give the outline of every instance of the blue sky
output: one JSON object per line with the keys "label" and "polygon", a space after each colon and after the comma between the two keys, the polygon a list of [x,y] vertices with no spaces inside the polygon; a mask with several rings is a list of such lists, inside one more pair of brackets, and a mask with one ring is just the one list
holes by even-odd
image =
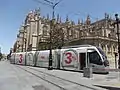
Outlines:
{"label": "blue sky", "polygon": [[[52,12],[52,8],[46,5],[41,4],[36,2],[33,0],[1,0],[0,5],[0,45],[3,53],[9,53],[10,48],[13,47],[14,42],[15,42],[18,31],[20,26],[25,19],[25,17],[29,11],[33,10],[36,8],[40,7],[41,9],[41,16],[45,15],[46,17],[47,13],[51,16]],[[59,4],[55,9],[55,14],[58,14],[58,12],[63,20],[67,17],[65,16],[68,15],[71,20],[77,21],[78,17],[80,19],[86,20],[85,19],[88,14],[90,15],[92,20],[96,20],[97,17],[99,19],[104,18],[104,14],[105,12],[109,14],[110,14],[113,18],[115,13],[116,13],[120,14],[120,0],[62,0]],[[50,0],[54,2],[58,1],[60,0]],[[38,0],[43,2],[45,0]]]}

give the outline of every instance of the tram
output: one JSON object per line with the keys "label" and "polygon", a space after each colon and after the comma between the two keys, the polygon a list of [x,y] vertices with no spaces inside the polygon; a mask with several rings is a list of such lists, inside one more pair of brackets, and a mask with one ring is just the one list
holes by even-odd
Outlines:
{"label": "tram", "polygon": [[[107,60],[107,56],[105,54],[102,50],[101,48],[95,46],[89,45],[78,45],[74,46],[70,46],[62,47],[62,49],[56,49],[52,50],[52,67],[55,68],[60,67],[60,69],[71,70],[80,71],[78,70],[83,70],[85,66],[86,67],[92,67],[94,73],[95,72],[106,72],[106,71],[109,67],[109,61]],[[13,53],[11,54],[11,58],[10,62],[14,64],[27,65],[41,67],[48,67],[49,65],[49,52],[51,51],[47,50],[42,50],[44,51],[35,51],[25,52]]]}

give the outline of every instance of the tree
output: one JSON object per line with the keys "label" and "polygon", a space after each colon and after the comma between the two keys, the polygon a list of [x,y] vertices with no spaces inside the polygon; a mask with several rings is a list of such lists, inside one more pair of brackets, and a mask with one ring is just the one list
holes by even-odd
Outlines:
{"label": "tree", "polygon": [[59,48],[63,46],[64,44],[64,36],[65,34],[63,29],[60,25],[60,24],[54,21],[52,21],[50,25],[51,29],[49,33],[50,34],[51,32],[51,34],[47,39],[46,37],[46,41],[50,44],[50,36],[51,38],[52,49]]}
{"label": "tree", "polygon": [[0,61],[3,57],[2,53],[1,52],[0,55]]}

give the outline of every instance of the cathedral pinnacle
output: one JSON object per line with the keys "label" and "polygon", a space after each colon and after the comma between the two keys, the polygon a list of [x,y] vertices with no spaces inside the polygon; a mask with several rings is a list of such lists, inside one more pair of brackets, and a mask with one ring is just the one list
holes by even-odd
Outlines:
{"label": "cathedral pinnacle", "polygon": [[36,9],[35,9],[34,13],[39,16],[40,16],[40,8]]}
{"label": "cathedral pinnacle", "polygon": [[89,25],[91,24],[90,16],[88,15],[86,20],[86,24]]}
{"label": "cathedral pinnacle", "polygon": [[78,24],[80,24],[80,19],[78,19]]}
{"label": "cathedral pinnacle", "polygon": [[57,22],[59,22],[59,13],[57,16]]}
{"label": "cathedral pinnacle", "polygon": [[105,13],[105,19],[109,19],[109,14]]}
{"label": "cathedral pinnacle", "polygon": [[49,14],[47,14],[47,20],[49,20]]}
{"label": "cathedral pinnacle", "polygon": [[75,22],[73,21],[70,22],[72,23],[70,24],[75,25]]}
{"label": "cathedral pinnacle", "polygon": [[61,20],[61,16],[60,19],[60,24],[62,21]]}
{"label": "cathedral pinnacle", "polygon": [[69,21],[68,14],[66,17],[66,22],[68,22]]}

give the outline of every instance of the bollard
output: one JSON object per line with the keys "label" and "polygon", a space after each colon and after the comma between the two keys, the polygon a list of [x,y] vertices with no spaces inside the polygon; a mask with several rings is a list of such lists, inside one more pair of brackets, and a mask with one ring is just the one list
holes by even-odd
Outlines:
{"label": "bollard", "polygon": [[93,76],[92,71],[92,67],[84,67],[83,72],[83,77],[92,78]]}

